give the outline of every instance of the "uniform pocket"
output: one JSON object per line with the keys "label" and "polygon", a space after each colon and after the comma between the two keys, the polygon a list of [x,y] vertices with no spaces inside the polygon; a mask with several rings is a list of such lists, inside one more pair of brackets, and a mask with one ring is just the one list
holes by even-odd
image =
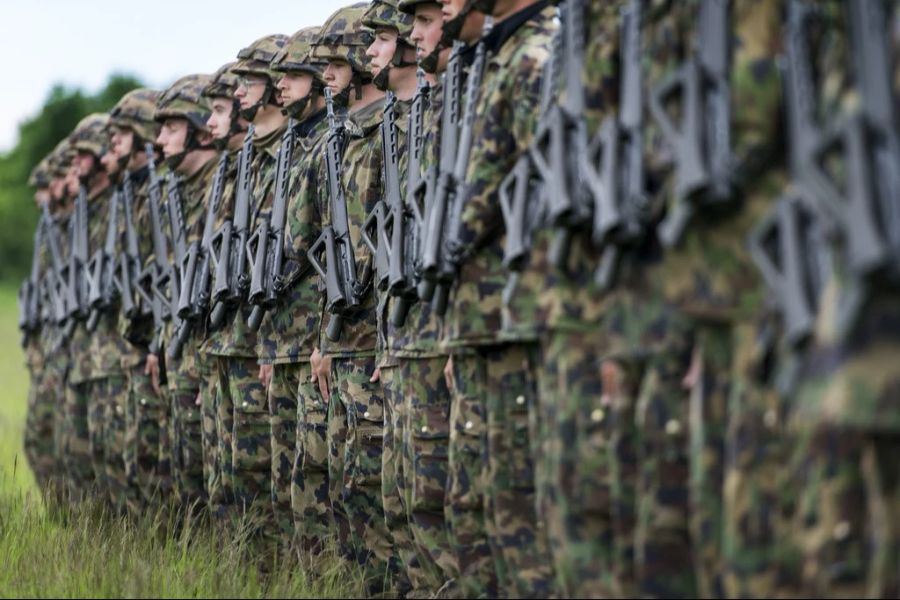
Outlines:
{"label": "uniform pocket", "polygon": [[411,511],[422,511],[439,512],[443,510],[449,467],[448,461],[449,451],[450,425],[445,406],[434,406],[415,410],[410,419],[410,441],[412,445],[413,462]]}

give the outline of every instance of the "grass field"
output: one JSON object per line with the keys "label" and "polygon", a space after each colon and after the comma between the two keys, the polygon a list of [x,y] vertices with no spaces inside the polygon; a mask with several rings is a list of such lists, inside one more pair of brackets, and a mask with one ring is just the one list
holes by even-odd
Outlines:
{"label": "grass field", "polygon": [[[92,507],[75,512],[48,509],[42,501],[23,455],[22,438],[28,383],[16,325],[17,308],[14,289],[0,287],[0,568],[0,597],[355,597],[363,594],[361,575],[342,566],[331,556],[305,558],[269,559],[248,551],[242,536],[230,532],[226,535],[188,520],[177,521],[160,513],[146,515],[137,521],[111,517]],[[256,563],[263,562],[269,575],[261,575]]]}

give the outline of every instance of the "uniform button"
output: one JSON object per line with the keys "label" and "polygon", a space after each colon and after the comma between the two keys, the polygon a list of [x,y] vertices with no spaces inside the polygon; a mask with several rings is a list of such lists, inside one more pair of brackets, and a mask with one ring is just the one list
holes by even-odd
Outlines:
{"label": "uniform button", "polygon": [[778,417],[776,412],[774,409],[770,409],[765,412],[764,417],[764,423],[769,429],[773,428],[777,425]]}
{"label": "uniform button", "polygon": [[515,401],[517,405],[521,406],[525,404],[525,398],[523,395],[519,395],[516,399]]}
{"label": "uniform button", "polygon": [[140,400],[140,404],[143,406],[144,406],[148,403],[147,402],[146,398],[141,398]]}
{"label": "uniform button", "polygon": [[123,414],[123,407],[119,405],[116,406],[116,411],[119,415]]}
{"label": "uniform button", "polygon": [[671,419],[666,423],[665,430],[667,434],[672,435],[678,435],[681,431],[681,425],[679,421],[675,419]]}
{"label": "uniform button", "polygon": [[364,418],[368,418],[370,417],[370,413],[371,412],[367,411],[363,413]]}
{"label": "uniform button", "polygon": [[191,419],[195,416],[194,415],[192,411],[188,411],[186,414],[186,417],[187,419]]}
{"label": "uniform button", "polygon": [[426,426],[422,426],[421,429],[421,431],[423,434],[428,432],[428,427]]}
{"label": "uniform button", "polygon": [[470,429],[474,426],[473,425],[472,421],[467,421],[465,424],[465,429],[469,430]]}
{"label": "uniform button", "polygon": [[250,404],[246,401],[245,401],[243,402],[242,403],[242,408],[247,408],[249,405]]}
{"label": "uniform button", "polygon": [[590,417],[593,422],[598,423],[604,420],[605,414],[603,409],[594,409],[591,413]]}
{"label": "uniform button", "polygon": [[833,532],[833,536],[836,540],[840,541],[846,539],[850,535],[851,531],[851,526],[849,522],[845,521],[840,521],[834,528]]}

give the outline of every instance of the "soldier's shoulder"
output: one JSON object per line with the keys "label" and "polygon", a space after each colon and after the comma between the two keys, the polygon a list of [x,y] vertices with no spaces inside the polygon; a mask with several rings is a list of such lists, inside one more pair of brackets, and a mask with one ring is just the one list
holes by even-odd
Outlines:
{"label": "soldier's shoulder", "polygon": [[506,42],[497,54],[495,61],[512,72],[519,71],[529,71],[536,66],[542,65],[550,56],[553,38],[559,26],[554,7],[548,6],[525,21],[513,35]]}

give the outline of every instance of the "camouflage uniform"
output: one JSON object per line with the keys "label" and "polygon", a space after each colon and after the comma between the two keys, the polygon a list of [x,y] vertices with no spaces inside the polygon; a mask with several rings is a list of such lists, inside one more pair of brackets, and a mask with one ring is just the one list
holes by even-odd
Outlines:
{"label": "camouflage uniform", "polygon": [[[541,72],[555,28],[554,9],[538,1],[501,22],[483,41],[490,55],[474,107],[473,142],[466,180],[461,240],[469,255],[460,268],[446,322],[445,341],[453,353],[454,379],[452,391],[449,502],[451,512],[450,529],[461,555],[470,551],[473,534],[476,540],[483,509],[485,529],[492,548],[500,590],[515,595],[546,595],[552,592],[552,572],[544,528],[535,514],[534,475],[528,413],[537,403],[537,349],[531,336],[501,334],[501,292],[506,275],[502,266],[502,238],[494,227],[500,213],[496,193],[503,178],[531,141],[537,120]],[[490,591],[488,572],[472,573],[459,555],[463,582],[471,593]],[[483,506],[479,498],[478,479],[486,486]],[[487,460],[486,471],[480,472],[484,456]]]}
{"label": "camouflage uniform", "polygon": [[[118,331],[129,343],[119,359],[126,378],[127,400],[126,404],[123,460],[129,485],[138,489],[138,497],[127,500],[131,514],[139,514],[148,503],[160,501],[170,490],[169,465],[162,453],[160,432],[165,416],[165,408],[161,399],[152,388],[149,376],[144,373],[152,327],[149,315],[125,316],[124,311],[119,314]],[[132,130],[135,137],[132,153],[143,151],[145,142],[155,142],[158,128],[153,120],[158,93],[154,90],[139,89],[128,93],[120,100],[110,113],[110,125]],[[130,185],[132,192],[132,222],[137,239],[140,258],[151,255],[152,247],[148,202],[148,168],[144,166],[123,174],[123,185]],[[126,247],[124,209],[122,215],[119,248]],[[149,311],[149,307],[142,306],[142,311]]]}
{"label": "camouflage uniform", "polygon": [[[877,212],[879,239],[865,239],[867,243],[889,243],[894,251],[884,258],[884,268],[866,273],[858,313],[848,322],[842,315],[857,292],[849,243],[838,243],[839,237],[828,238],[832,259],[809,346],[802,351],[797,387],[789,401],[788,429],[793,445],[787,475],[797,488],[788,488],[794,509],[787,548],[796,558],[781,575],[796,576],[801,596],[840,597],[895,597],[900,591],[900,473],[896,459],[900,444],[900,371],[897,364],[898,337],[897,234],[887,223],[896,221],[896,213]],[[895,3],[870,3],[870,22],[856,29],[845,2],[823,6],[811,5],[812,14],[804,35],[813,69],[821,78],[813,84],[820,126],[844,125],[851,116],[867,113],[865,78],[854,55],[855,35],[865,36],[864,42],[879,46],[876,27],[887,41],[888,68],[894,68],[892,130],[881,133],[892,136],[897,151],[897,100],[900,89],[900,10]],[[898,198],[884,195],[887,190],[896,190],[896,173],[881,172],[874,166],[862,176],[869,177],[874,201],[891,203],[895,212]],[[845,145],[839,153],[840,165],[824,175],[840,196],[854,193],[852,184],[842,188],[844,172],[852,170],[850,148]],[[891,177],[893,187],[880,188],[876,181]],[[876,121],[867,121],[867,127],[879,127]],[[859,157],[868,162],[874,155]]]}
{"label": "camouflage uniform", "polygon": [[321,66],[310,61],[311,46],[320,29],[312,26],[295,33],[271,62],[271,69],[278,72],[305,73],[313,77],[313,89],[307,98],[289,109],[303,119],[299,124],[291,121],[295,137],[287,189],[287,214],[285,226],[285,255],[287,259],[283,273],[288,283],[284,295],[263,323],[258,336],[257,349],[261,364],[273,364],[272,380],[268,391],[271,455],[271,498],[276,521],[284,537],[290,540],[294,536],[295,519],[302,547],[311,548],[319,545],[315,538],[325,531],[315,532],[301,526],[300,515],[306,510],[298,504],[296,514],[292,507],[292,490],[296,467],[298,443],[302,437],[297,425],[305,408],[299,403],[309,404],[310,400],[301,394],[304,384],[308,384],[312,374],[308,362],[317,342],[320,313],[320,294],[309,278],[313,271],[305,252],[315,241],[321,229],[318,207],[308,190],[315,190],[316,182],[306,179],[315,168],[321,154],[321,143],[327,131],[324,109],[308,115],[307,106],[321,95]]}
{"label": "camouflage uniform", "polygon": [[[198,351],[203,332],[193,329],[185,343],[180,356],[176,358],[167,351],[166,366],[170,408],[169,437],[171,444],[173,477],[178,498],[186,506],[199,501],[204,501],[206,497],[203,478],[201,416],[197,401],[201,386],[204,381]],[[183,220],[185,248],[200,240],[205,222],[206,195],[216,168],[216,161],[209,160],[184,179],[176,170],[170,173],[167,191],[177,190],[180,195],[180,209]],[[177,80],[159,99],[154,117],[160,124],[169,118],[186,119],[196,132],[204,131],[210,112],[201,93],[212,80],[208,75],[188,75]],[[169,219],[162,218],[168,224],[170,245],[169,263],[175,262],[176,234]],[[167,348],[168,342],[176,334],[173,316],[164,332],[162,348]],[[192,142],[190,136],[185,144]],[[167,202],[175,200],[169,196]]]}

